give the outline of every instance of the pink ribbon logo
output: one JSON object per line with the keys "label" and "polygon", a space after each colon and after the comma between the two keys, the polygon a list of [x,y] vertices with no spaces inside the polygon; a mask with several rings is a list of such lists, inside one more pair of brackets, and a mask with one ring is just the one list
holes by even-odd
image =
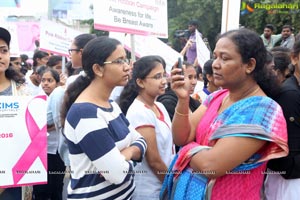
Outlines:
{"label": "pink ribbon logo", "polygon": [[[39,157],[45,169],[47,170],[47,140],[46,136],[47,128],[46,123],[41,130],[37,124],[36,124],[35,120],[29,110],[27,105],[25,116],[25,121],[28,132],[31,139],[31,142],[20,158],[15,165],[12,170],[13,178],[15,186],[18,182],[19,182],[29,169],[35,160]],[[32,99],[29,103],[29,105],[32,101],[32,100],[40,98],[46,101],[46,96],[44,95],[40,95],[42,96],[37,96]]]}

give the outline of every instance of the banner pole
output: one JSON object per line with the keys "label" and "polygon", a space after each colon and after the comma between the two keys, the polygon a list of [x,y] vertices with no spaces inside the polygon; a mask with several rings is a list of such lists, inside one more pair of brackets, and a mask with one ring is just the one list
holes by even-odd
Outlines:
{"label": "banner pole", "polygon": [[134,62],[136,61],[135,56],[135,35],[134,34],[130,34],[130,39],[131,43],[130,41],[131,45],[131,61]]}

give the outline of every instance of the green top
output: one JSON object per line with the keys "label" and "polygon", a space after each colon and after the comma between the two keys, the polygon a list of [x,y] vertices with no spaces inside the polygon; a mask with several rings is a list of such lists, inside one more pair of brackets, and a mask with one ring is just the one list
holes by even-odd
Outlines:
{"label": "green top", "polygon": [[267,40],[264,36],[264,35],[263,33],[260,37],[262,38],[264,45],[268,51],[269,50],[272,49],[278,41],[280,41],[282,37],[281,34],[273,35],[272,34],[269,40]]}

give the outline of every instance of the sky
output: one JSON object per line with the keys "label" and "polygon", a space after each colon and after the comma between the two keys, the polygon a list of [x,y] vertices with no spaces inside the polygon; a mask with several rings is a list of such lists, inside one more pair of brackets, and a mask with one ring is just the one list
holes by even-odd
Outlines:
{"label": "sky", "polygon": [[47,15],[48,5],[48,0],[17,0],[20,4],[21,5],[20,8],[12,7],[16,5],[16,0],[1,0],[0,3],[1,14],[2,16],[13,15],[18,15],[16,16],[23,15],[29,15],[34,16],[43,14]]}

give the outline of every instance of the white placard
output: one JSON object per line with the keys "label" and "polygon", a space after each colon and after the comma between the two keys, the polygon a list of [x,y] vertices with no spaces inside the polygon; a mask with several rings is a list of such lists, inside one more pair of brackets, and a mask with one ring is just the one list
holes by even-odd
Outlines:
{"label": "white placard", "polygon": [[64,56],[68,56],[68,50],[70,47],[75,37],[82,33],[78,31],[65,26],[61,24],[56,23],[52,21],[42,19],[40,25],[40,49],[44,51],[48,51],[53,53],[56,54]]}
{"label": "white placard", "polygon": [[167,7],[167,0],[142,0],[138,1],[128,0],[94,0],[93,4],[94,6],[94,25],[95,29],[102,30],[117,32],[127,33],[139,35],[150,35],[162,38],[168,38]]}
{"label": "white placard", "polygon": [[47,141],[46,110],[47,104],[45,95],[39,96],[0,96],[0,121],[1,125],[0,132],[0,150],[1,154],[0,171],[0,187],[7,187],[38,184],[45,184],[47,181]]}
{"label": "white placard", "polygon": [[207,47],[202,38],[198,30],[195,31],[196,37],[196,45],[197,57],[199,65],[203,68],[204,65],[206,61],[208,61],[210,58],[210,51]]}

